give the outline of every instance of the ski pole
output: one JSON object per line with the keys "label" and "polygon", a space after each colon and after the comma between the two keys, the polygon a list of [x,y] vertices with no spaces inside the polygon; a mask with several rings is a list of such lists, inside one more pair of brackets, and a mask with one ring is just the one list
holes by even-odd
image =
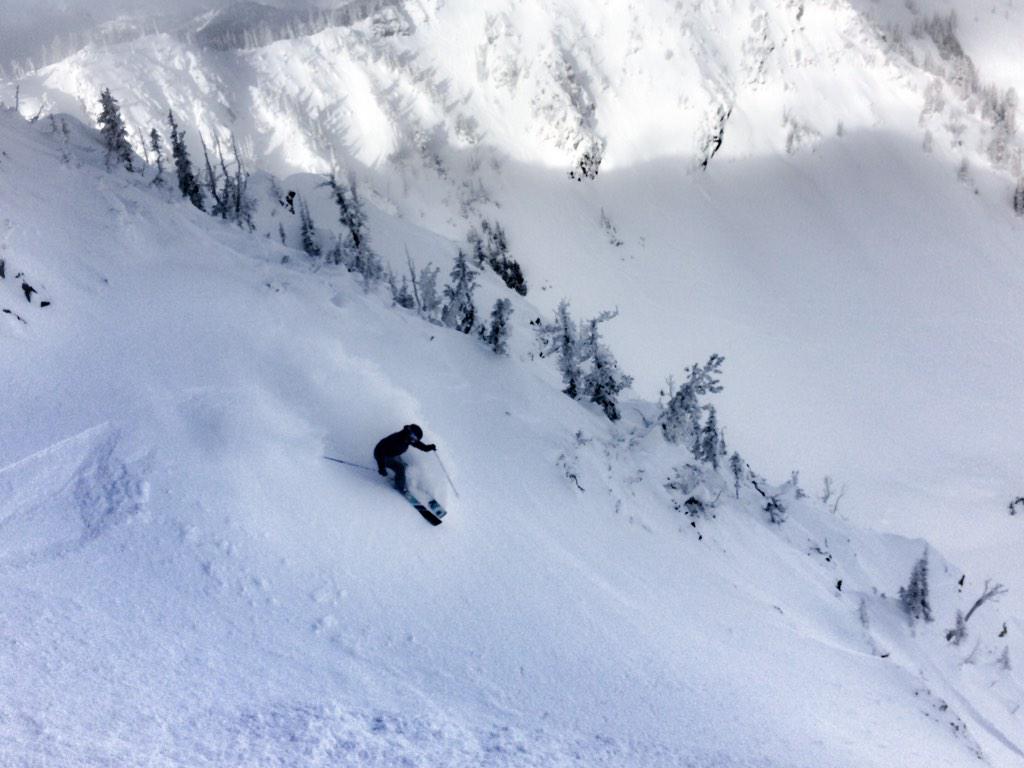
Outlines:
{"label": "ski pole", "polygon": [[445,466],[438,453],[435,448],[434,454],[438,461],[445,475],[447,480],[455,493],[456,497],[460,497],[458,492],[452,481],[450,476]]}
{"label": "ski pole", "polygon": [[372,472],[376,472],[378,471],[370,467],[349,461],[325,455],[323,458],[342,464]]}

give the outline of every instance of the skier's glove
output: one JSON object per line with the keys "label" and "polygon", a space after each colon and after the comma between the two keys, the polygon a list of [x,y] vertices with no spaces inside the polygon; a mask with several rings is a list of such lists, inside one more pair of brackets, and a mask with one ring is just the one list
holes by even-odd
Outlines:
{"label": "skier's glove", "polygon": [[431,444],[427,446],[427,447],[429,451],[436,451],[437,449],[436,445],[435,444]]}

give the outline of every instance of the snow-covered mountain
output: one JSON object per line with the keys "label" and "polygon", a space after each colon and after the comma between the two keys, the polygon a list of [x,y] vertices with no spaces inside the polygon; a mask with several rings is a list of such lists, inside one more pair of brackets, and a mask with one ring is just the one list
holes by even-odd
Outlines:
{"label": "snow-covered mountain", "polygon": [[[847,513],[904,531],[949,536],[943,544],[962,550],[1010,541],[1002,566],[1024,537],[1003,512],[1020,491],[1021,444],[1006,426],[1022,412],[1020,338],[1011,310],[1021,289],[1021,224],[1008,207],[1021,164],[1015,98],[1008,90],[1024,81],[1013,43],[1024,31],[1024,16],[1010,3],[929,2],[904,5],[852,2],[653,3],[487,2],[347,3],[330,19],[267,21],[285,12],[243,3],[166,33],[81,52],[20,81],[23,113],[54,110],[95,118],[98,88],[108,85],[121,100],[132,132],[162,125],[172,107],[193,141],[234,135],[252,165],[285,176],[336,169],[356,175],[378,207],[457,242],[483,218],[501,221],[541,308],[550,309],[565,295],[586,314],[618,306],[621,318],[609,332],[639,392],[651,398],[681,366],[717,350],[729,357],[730,384],[722,403],[732,435],[759,464],[779,474],[798,466],[808,482],[829,473],[848,483]],[[233,24],[241,47],[224,46]],[[204,29],[221,42],[203,47]]]}
{"label": "snow-covered mountain", "polygon": [[[1018,765],[1024,745],[1016,672],[1024,605],[1021,516],[1007,515],[1007,502],[1021,494],[1022,328],[1013,315],[1024,283],[1024,226],[1010,206],[1021,160],[1013,89],[1024,82],[1014,48],[1024,17],[1012,4],[870,2],[448,2],[352,3],[314,13],[244,3],[111,46],[92,46],[17,81],[20,113],[0,113],[0,245],[6,273],[0,287],[9,419],[0,424],[0,573],[12,597],[2,611],[0,762],[34,764],[813,765]],[[299,217],[281,204],[288,189],[309,205],[326,250],[339,226],[323,173],[334,170],[364,190],[373,246],[390,268],[449,266],[471,227],[499,221],[530,288],[524,299],[484,273],[479,308],[508,297],[514,308],[511,357],[497,359],[476,340],[430,324],[300,251]],[[94,123],[103,86],[120,99],[135,145],[173,109],[194,153],[233,138],[254,174],[255,234],[212,220],[152,185],[152,175],[107,170],[96,136],[60,112]],[[530,320],[549,316],[565,296],[579,318],[619,308],[602,330],[635,387],[619,424],[564,396],[552,361],[538,358]],[[664,379],[717,351],[726,354],[724,392],[713,397],[729,441],[758,473],[735,492],[728,470],[684,470],[694,459],[652,425]],[[372,477],[321,461],[324,451],[363,461],[376,438],[410,420],[423,424],[455,471],[450,520],[434,531]],[[909,623],[897,597],[927,544],[859,528],[843,518],[927,538],[934,622]],[[1011,593],[976,610],[959,645],[945,638],[992,577]],[[848,485],[836,516],[812,500],[825,473]],[[417,468],[436,494],[447,485],[429,456]],[[785,524],[768,523],[765,502],[776,497],[788,511]],[[810,499],[786,480],[797,466]]]}
{"label": "snow-covered mountain", "polygon": [[[4,584],[0,763],[7,765],[179,764],[184,765],[849,765],[1013,765],[1020,760],[1020,688],[1012,668],[1024,627],[990,602],[968,620],[965,642],[953,646],[944,637],[983,589],[980,575],[966,574],[923,543],[857,529],[797,491],[744,474],[737,489],[729,473],[684,468],[693,458],[638,414],[615,424],[563,395],[548,360],[528,360],[530,303],[517,298],[512,356],[496,357],[478,341],[396,308],[337,266],[312,271],[305,255],[206,216],[135,175],[107,170],[96,134],[72,127],[69,140],[7,112],[0,116],[0,195],[5,201],[3,316],[5,402],[10,416],[0,424],[0,576]],[[428,526],[372,473],[323,461],[324,452],[364,463],[378,434],[409,421],[421,422],[449,464],[460,496],[451,495],[430,456],[415,463],[421,484],[443,498],[452,511],[441,529]],[[933,620],[910,622],[896,595],[926,553]],[[417,247],[440,261],[451,245],[420,230]],[[408,224],[377,214],[372,231],[415,233]],[[773,525],[762,493],[781,501],[787,519]],[[506,290],[487,274],[484,292]]]}

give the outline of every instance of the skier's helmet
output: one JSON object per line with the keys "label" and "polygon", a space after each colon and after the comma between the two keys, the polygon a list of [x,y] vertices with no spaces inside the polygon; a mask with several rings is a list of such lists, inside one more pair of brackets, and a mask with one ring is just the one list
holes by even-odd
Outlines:
{"label": "skier's helmet", "polygon": [[421,440],[424,433],[422,429],[419,425],[413,424],[409,424],[404,427],[405,431],[412,436],[417,440]]}

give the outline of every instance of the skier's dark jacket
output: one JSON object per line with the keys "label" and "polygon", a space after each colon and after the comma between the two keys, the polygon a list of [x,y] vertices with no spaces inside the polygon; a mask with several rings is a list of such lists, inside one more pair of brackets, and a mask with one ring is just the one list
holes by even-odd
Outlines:
{"label": "skier's dark jacket", "polygon": [[423,433],[416,425],[408,425],[402,431],[389,435],[378,442],[373,452],[380,474],[385,473],[385,461],[389,458],[394,458],[404,453],[410,446],[425,452],[436,450],[436,446],[432,444],[424,444],[420,439]]}

